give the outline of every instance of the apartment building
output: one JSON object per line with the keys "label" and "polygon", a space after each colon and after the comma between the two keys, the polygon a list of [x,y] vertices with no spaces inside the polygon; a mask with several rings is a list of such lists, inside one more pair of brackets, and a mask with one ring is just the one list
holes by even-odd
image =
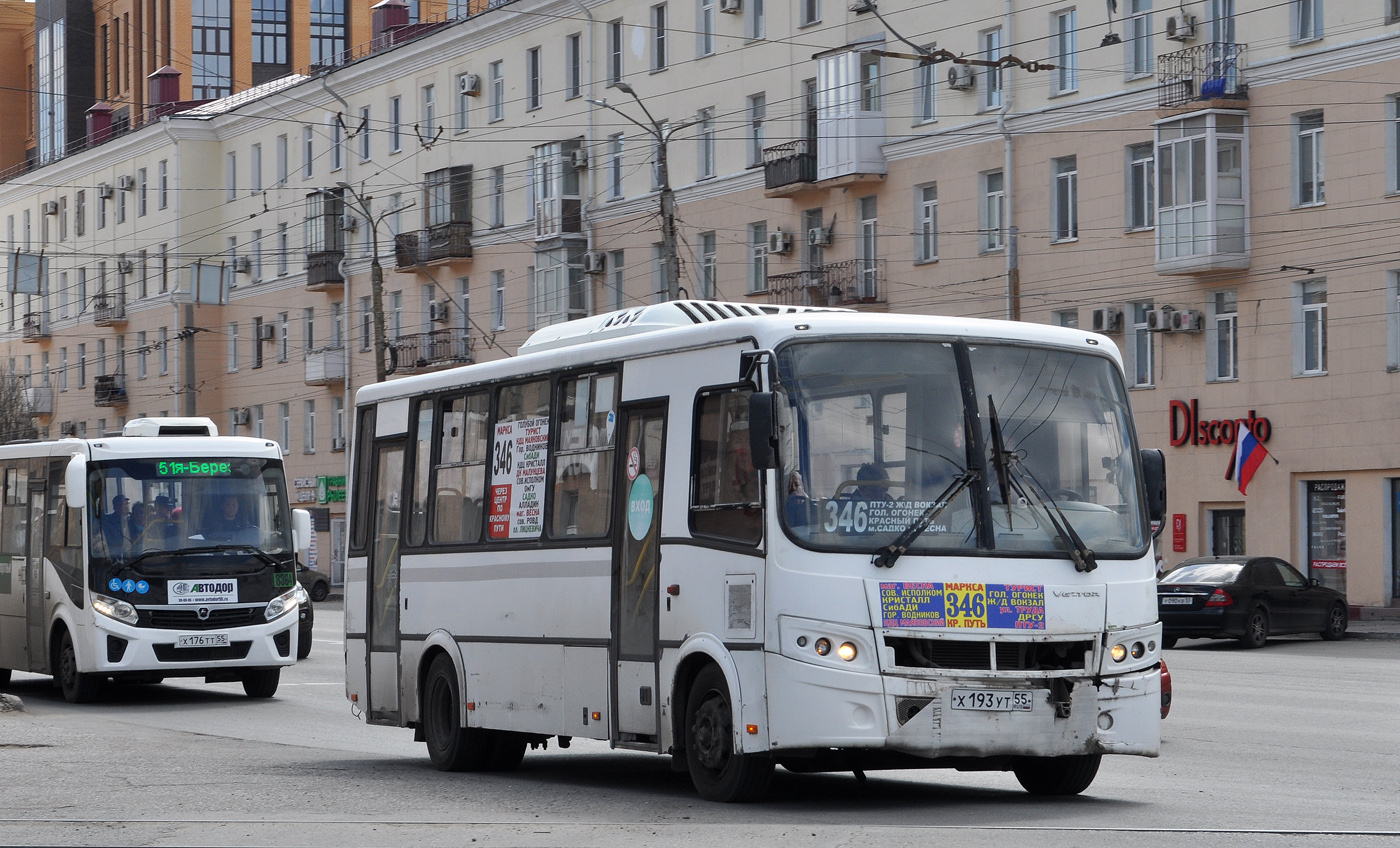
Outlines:
{"label": "apartment building", "polygon": [[[12,370],[52,398],[34,409],[40,429],[104,430],[135,414],[213,414],[223,427],[280,441],[304,498],[331,498],[343,475],[346,396],[375,376],[372,265],[382,267],[385,340],[399,375],[510,355],[535,327],[667,297],[661,184],[673,189],[683,296],[1050,322],[1104,331],[1123,347],[1142,443],[1167,451],[1172,522],[1160,539],[1163,561],[1242,550],[1279,555],[1363,605],[1386,605],[1400,594],[1400,430],[1392,426],[1400,359],[1400,262],[1383,236],[1400,194],[1400,19],[1394,0],[1126,2],[1111,19],[1103,4],[955,3],[857,11],[841,2],[527,0],[450,10],[414,24],[401,0],[376,5],[370,43],[308,74],[290,74],[109,138],[0,185],[10,250],[46,258],[46,282],[8,296],[0,326]],[[1225,475],[1241,419],[1277,459],[1258,470],[1245,495]],[[323,528],[344,513],[329,501]]]}

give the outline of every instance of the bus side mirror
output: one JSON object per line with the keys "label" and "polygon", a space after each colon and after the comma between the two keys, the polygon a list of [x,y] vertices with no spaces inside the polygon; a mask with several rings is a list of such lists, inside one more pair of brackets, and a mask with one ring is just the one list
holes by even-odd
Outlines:
{"label": "bus side mirror", "polygon": [[305,509],[292,509],[292,522],[293,546],[295,551],[299,554],[309,550],[312,530],[311,513]]}
{"label": "bus side mirror", "polygon": [[67,506],[72,509],[83,509],[86,505],[87,475],[85,456],[74,453],[65,470],[65,485]]}
{"label": "bus side mirror", "polygon": [[758,470],[774,468],[776,464],[775,401],[775,395],[770,392],[755,392],[749,396],[749,424],[750,456],[753,467]]}
{"label": "bus side mirror", "polygon": [[1150,521],[1163,522],[1166,516],[1167,500],[1165,462],[1163,451],[1156,449],[1141,449],[1140,454],[1140,464],[1142,468],[1147,511]]}

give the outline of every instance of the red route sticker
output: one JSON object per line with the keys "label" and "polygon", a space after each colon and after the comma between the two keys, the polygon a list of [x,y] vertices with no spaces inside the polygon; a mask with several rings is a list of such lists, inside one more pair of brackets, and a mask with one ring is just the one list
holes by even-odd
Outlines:
{"label": "red route sticker", "polygon": [[630,482],[636,478],[640,470],[640,456],[638,447],[632,447],[629,452],[627,466],[627,474]]}

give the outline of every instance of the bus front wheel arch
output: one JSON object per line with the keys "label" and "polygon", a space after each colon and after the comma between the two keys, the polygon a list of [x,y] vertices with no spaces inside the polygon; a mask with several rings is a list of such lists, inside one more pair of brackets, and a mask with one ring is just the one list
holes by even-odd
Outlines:
{"label": "bus front wheel arch", "polygon": [[51,652],[50,665],[54,673],[54,678],[66,701],[76,704],[92,702],[98,698],[104,680],[97,675],[79,671],[75,642],[66,626],[55,629],[54,638],[55,649]]}
{"label": "bus front wheel arch", "polygon": [[707,664],[699,669],[686,693],[683,728],[685,761],[696,791],[707,800],[730,803],[741,803],[761,800],[768,790],[774,772],[774,761],[766,755],[748,754],[734,750],[733,703],[724,673],[717,665]]}

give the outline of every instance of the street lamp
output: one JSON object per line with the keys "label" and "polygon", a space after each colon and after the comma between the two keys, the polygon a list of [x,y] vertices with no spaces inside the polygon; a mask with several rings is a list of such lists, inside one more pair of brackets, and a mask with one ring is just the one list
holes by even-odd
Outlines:
{"label": "street lamp", "polygon": [[[337,187],[348,194],[363,215],[370,228],[371,242],[371,305],[373,314],[374,330],[373,343],[376,381],[381,382],[386,379],[387,371],[385,362],[387,349],[383,303],[383,270],[378,258],[378,226],[384,217],[412,205],[411,203],[385,210],[376,217],[371,211],[369,202],[374,198],[362,195],[346,181],[337,181]],[[347,377],[349,371],[347,359]]]}
{"label": "street lamp", "polygon": [[663,276],[666,282],[667,300],[679,300],[679,262],[675,215],[675,199],[669,180],[667,157],[668,144],[676,132],[698,124],[697,120],[689,120],[669,128],[650,113],[642,99],[627,82],[616,82],[613,87],[634,98],[651,125],[644,124],[603,100],[588,99],[588,103],[615,112],[642,129],[655,139],[657,147],[657,177],[660,193],[660,211],[662,226]]}

